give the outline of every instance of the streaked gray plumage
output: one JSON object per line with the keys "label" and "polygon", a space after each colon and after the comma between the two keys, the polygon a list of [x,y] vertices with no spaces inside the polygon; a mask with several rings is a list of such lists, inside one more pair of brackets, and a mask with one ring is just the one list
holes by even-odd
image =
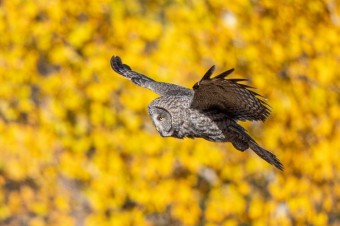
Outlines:
{"label": "streaked gray plumage", "polygon": [[146,76],[131,70],[129,66],[122,63],[121,59],[117,56],[111,57],[111,66],[114,71],[130,80],[137,85],[150,89],[161,96],[151,102],[148,107],[148,111],[157,130],[162,137],[191,138],[203,138],[210,141],[217,142],[231,142],[236,149],[243,151],[249,148],[253,150],[256,154],[269,163],[277,167],[278,169],[283,170],[283,165],[275,155],[259,146],[236,121],[239,120],[260,120],[264,121],[269,116],[270,112],[266,103],[262,100],[258,98],[259,95],[251,90],[252,87],[239,83],[246,79],[224,79],[234,70],[232,69],[222,73],[213,78],[211,76],[215,68],[214,65],[209,69],[200,81],[195,84],[192,89],[168,83],[158,82]]}

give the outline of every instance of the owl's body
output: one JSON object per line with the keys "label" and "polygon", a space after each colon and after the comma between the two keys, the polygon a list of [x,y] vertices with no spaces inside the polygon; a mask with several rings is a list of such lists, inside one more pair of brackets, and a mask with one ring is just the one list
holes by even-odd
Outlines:
{"label": "owl's body", "polygon": [[[168,136],[179,138],[198,138],[198,137],[217,142],[222,142],[227,141],[224,136],[222,130],[218,127],[225,123],[226,117],[222,114],[216,114],[207,112],[205,113],[199,111],[195,109],[190,108],[190,104],[192,100],[193,96],[163,96],[156,99],[148,105],[148,110],[149,114],[153,120],[156,129],[160,132],[161,136],[167,137]],[[172,117],[171,118],[172,124],[171,131],[168,131],[158,125],[163,123],[158,121],[156,116],[163,113],[158,109],[168,109]]]}
{"label": "owl's body", "polygon": [[233,69],[225,72],[211,79],[210,77],[214,69],[214,66],[208,70],[201,80],[194,85],[193,89],[194,90],[168,83],[157,82],[139,73],[132,71],[130,67],[122,63],[119,57],[112,57],[111,64],[113,70],[129,79],[137,85],[148,88],[160,95],[160,97],[151,102],[148,107],[148,112],[158,132],[164,137],[187,138],[202,138],[214,142],[231,142],[236,149],[243,151],[250,148],[258,155],[269,163],[274,165],[279,169],[283,170],[283,166],[275,155],[259,146],[247,133],[244,128],[237,124],[237,120],[260,120],[264,121],[269,114],[269,110],[264,102],[256,97],[258,95],[247,88],[251,87],[238,83],[241,79],[223,79],[234,70]]}

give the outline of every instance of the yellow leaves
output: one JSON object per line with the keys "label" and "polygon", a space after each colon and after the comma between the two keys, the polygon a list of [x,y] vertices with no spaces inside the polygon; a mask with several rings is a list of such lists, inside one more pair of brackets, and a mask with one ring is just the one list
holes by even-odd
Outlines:
{"label": "yellow leaves", "polygon": [[[27,225],[150,225],[158,225],[150,215],[158,214],[165,226],[176,222],[185,225],[286,225],[297,224],[333,225],[340,224],[336,216],[339,205],[340,189],[336,184],[339,170],[340,131],[339,84],[339,29],[337,22],[338,5],[316,1],[254,1],[225,2],[220,0],[188,2],[184,1],[152,2],[125,1],[75,2],[37,0],[33,1],[3,1],[0,10],[1,51],[0,62],[0,185],[0,220],[15,225],[10,219],[23,219]],[[164,138],[159,136],[147,114],[147,106],[157,95],[134,84],[110,70],[109,60],[112,55],[120,55],[132,68],[157,80],[192,86],[213,63],[220,72],[234,66],[237,73],[233,77],[249,78],[259,93],[267,98],[273,113],[265,124],[253,123],[245,124],[250,134],[263,146],[277,155],[284,163],[286,172],[278,173],[254,154],[235,151],[231,144],[216,144],[203,140]]]}
{"label": "yellow leaves", "polygon": [[323,213],[318,214],[314,215],[312,219],[313,221],[314,223],[315,221],[315,225],[326,225],[328,223],[328,219],[329,220],[327,215]]}
{"label": "yellow leaves", "polygon": [[86,92],[91,99],[96,102],[102,103],[107,101],[109,100],[112,89],[112,84],[108,83],[104,84],[100,83],[91,83],[87,88]]}
{"label": "yellow leaves", "polygon": [[138,131],[139,128],[141,128],[142,120],[141,118],[136,115],[132,112],[131,111],[123,110],[122,115],[123,113],[122,120],[122,121],[126,127],[127,128],[132,131]]}
{"label": "yellow leaves", "polygon": [[[143,91],[147,91],[146,93],[142,91],[144,90],[142,89],[138,89],[140,90],[133,90],[135,91],[129,90],[125,91],[121,94],[120,99],[121,99],[121,103],[125,105],[125,106],[129,106],[129,109],[131,109],[135,111],[140,111],[143,109],[145,113],[148,110],[144,107],[146,106],[152,101],[151,94],[152,93],[148,93],[149,90],[145,90]],[[153,94],[153,97],[155,97],[155,94]]]}
{"label": "yellow leaves", "polygon": [[44,226],[45,224],[46,223],[42,220],[44,219],[38,218],[33,218],[30,222],[30,226]]}
{"label": "yellow leaves", "polygon": [[93,29],[95,29],[88,23],[83,23],[85,24],[81,24],[74,29],[69,35],[67,40],[69,41],[72,46],[74,46],[78,48],[84,45],[84,43],[90,39],[93,33]]}
{"label": "yellow leaves", "polygon": [[11,213],[14,214],[20,214],[22,206],[21,203],[20,197],[18,192],[13,192],[9,194],[8,201],[8,207]]}
{"label": "yellow leaves", "polygon": [[318,1],[310,1],[312,2],[308,2],[308,4],[306,4],[309,10],[314,13],[322,13],[323,9],[323,3]]}
{"label": "yellow leaves", "polygon": [[288,200],[287,204],[289,208],[289,209],[292,213],[293,214],[297,216],[297,221],[302,223],[304,220],[305,219],[311,218],[311,217],[313,214],[309,197],[303,196],[297,196]]}
{"label": "yellow leaves", "polygon": [[[45,145],[42,149],[41,144],[50,145],[51,143],[48,136],[42,132],[38,130],[36,130],[34,135],[32,128],[25,126],[16,125],[12,125],[9,129],[8,127],[6,134],[0,139],[0,144],[4,151],[3,155],[3,159],[1,163],[4,167],[4,171],[8,176],[14,180],[22,180],[27,177],[35,175],[39,172],[40,164],[36,164],[38,163],[37,159],[42,159],[48,162],[49,160],[50,153],[45,153]],[[41,143],[37,143],[35,139],[45,139]]]}
{"label": "yellow leaves", "polygon": [[[143,39],[147,40],[148,41],[152,41],[158,39],[162,32],[162,27],[159,22],[158,22],[154,20],[150,20],[144,22],[144,21],[139,24],[140,27],[137,27],[137,33],[139,33]],[[145,29],[147,26],[147,30]]]}
{"label": "yellow leaves", "polygon": [[264,205],[265,207],[263,200],[262,201],[259,197],[255,197],[253,201],[251,203],[249,211],[249,216],[254,219],[261,218],[262,215],[264,211]]}
{"label": "yellow leaves", "polygon": [[55,199],[55,203],[58,209],[65,211],[69,211],[70,209],[70,208],[67,198],[63,196],[59,196]]}
{"label": "yellow leaves", "polygon": [[52,62],[63,65],[72,62],[70,63],[80,62],[80,57],[77,53],[75,49],[71,48],[70,46],[64,45],[59,45],[58,43],[58,45],[54,47],[53,52],[50,52],[49,56]]}
{"label": "yellow leaves", "polygon": [[115,212],[113,213],[108,217],[104,215],[99,213],[95,213],[90,215],[86,218],[85,223],[86,226],[99,225],[108,226],[115,225],[119,226],[130,225],[137,225],[146,226],[150,225],[145,220],[141,211],[139,210],[133,210],[131,211],[127,211]]}
{"label": "yellow leaves", "polygon": [[102,123],[106,125],[110,126],[114,125],[115,121],[115,118],[113,114],[112,115],[113,110],[102,105],[103,104],[93,103],[90,107],[91,111],[90,118],[91,123],[97,124]]}
{"label": "yellow leaves", "polygon": [[335,82],[333,76],[333,75],[337,73],[337,66],[339,63],[339,61],[330,56],[324,56],[326,57],[321,57],[314,61],[313,64],[313,68],[314,70],[312,72],[317,79],[320,83],[322,85],[326,85],[326,86]]}
{"label": "yellow leaves", "polygon": [[216,188],[211,191],[209,204],[207,207],[206,214],[207,220],[216,223],[224,222],[222,221],[227,217],[241,216],[245,211],[246,204],[242,196],[233,185],[225,186]]}
{"label": "yellow leaves", "polygon": [[210,165],[214,166],[221,167],[223,163],[224,162],[222,158],[223,158],[222,151],[215,147],[217,146],[210,144],[206,141],[202,140],[203,141],[198,142],[193,155],[199,160],[199,161],[204,163],[204,165]]}
{"label": "yellow leaves", "polygon": [[[183,205],[176,205],[173,211],[173,216],[181,220],[181,223],[182,221],[184,225],[196,225],[197,221],[198,217],[199,219],[200,210],[198,206],[196,205],[192,205],[190,204],[194,202],[197,200],[190,200],[190,201]],[[190,213],[190,217],[188,217],[188,213]]]}
{"label": "yellow leaves", "polygon": [[1,206],[0,209],[0,219],[5,219],[11,216],[12,212],[9,210],[8,206]]}
{"label": "yellow leaves", "polygon": [[[35,200],[31,202],[31,207],[32,211],[33,211],[38,215],[42,216],[48,213],[48,204],[44,202],[41,200],[35,201]],[[58,208],[59,207],[61,206],[57,204]]]}
{"label": "yellow leaves", "polygon": [[61,155],[60,160],[61,173],[62,173],[66,176],[72,178],[84,179],[88,179],[89,175],[87,171],[87,169],[86,160],[84,155],[77,154],[77,161],[73,161],[75,156],[68,152],[66,152]]}
{"label": "yellow leaves", "polygon": [[[285,210],[286,214],[289,213],[298,216],[296,221],[302,223],[306,220],[315,222],[316,221],[320,222],[321,225],[327,223],[327,216],[323,213],[318,213],[313,207],[313,205],[322,205],[324,210],[334,205],[329,193],[328,192],[328,188],[324,185],[317,187],[311,187],[311,183],[309,179],[299,180],[295,180],[287,177],[286,184],[283,188],[276,185],[273,185],[271,190],[274,197],[275,198],[282,201],[286,207]],[[310,196],[304,196],[307,192]]]}
{"label": "yellow leaves", "polygon": [[16,159],[15,158],[13,159],[9,159],[6,164],[7,166],[7,164],[11,166],[11,168],[9,168],[7,172],[9,176],[10,177],[16,180],[21,180],[26,177],[26,168],[24,168],[22,164]]}
{"label": "yellow leaves", "polygon": [[335,162],[334,159],[334,149],[335,151],[338,146],[339,149],[340,145],[336,146],[332,145],[332,143],[328,144],[329,143],[322,143],[312,148],[313,159],[315,163],[318,167],[318,171],[314,171],[314,176],[316,180],[320,180],[321,181],[325,179],[330,179],[334,177],[335,171],[335,167],[328,163]]}
{"label": "yellow leaves", "polygon": [[152,159],[149,161],[150,170],[159,175],[166,176],[170,175],[172,172],[174,164],[173,160],[173,156],[170,154],[164,153],[161,157]]}

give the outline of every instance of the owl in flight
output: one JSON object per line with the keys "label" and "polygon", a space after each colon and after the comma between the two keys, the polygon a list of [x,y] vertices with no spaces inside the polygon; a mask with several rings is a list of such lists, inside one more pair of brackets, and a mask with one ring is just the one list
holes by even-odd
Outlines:
{"label": "owl in flight", "polygon": [[113,56],[110,61],[112,69],[117,73],[125,77],[138,85],[150,89],[161,96],[153,101],[148,105],[148,112],[159,134],[164,137],[189,138],[203,138],[210,141],[217,142],[230,142],[237,150],[244,151],[250,148],[259,156],[266,161],[283,171],[283,165],[276,156],[258,145],[254,139],[249,136],[244,128],[237,123],[238,120],[244,121],[247,120],[253,121],[258,120],[264,121],[269,116],[270,112],[266,103],[257,97],[261,96],[251,90],[252,87],[239,83],[247,79],[224,79],[235,70],[233,68],[212,78],[211,77],[216,66],[212,66],[205,74],[200,81],[194,84],[193,89],[187,88],[173,84],[158,82],[142,74],[135,72],[127,65],[122,63],[121,59],[117,56]]}

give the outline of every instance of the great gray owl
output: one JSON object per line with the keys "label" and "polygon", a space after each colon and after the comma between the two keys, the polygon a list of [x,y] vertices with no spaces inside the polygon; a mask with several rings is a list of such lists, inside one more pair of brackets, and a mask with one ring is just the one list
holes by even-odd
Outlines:
{"label": "great gray owl", "polygon": [[243,151],[249,148],[253,150],[256,154],[269,163],[277,167],[278,169],[283,170],[283,165],[275,155],[261,147],[249,136],[244,128],[237,124],[237,120],[246,121],[260,120],[264,121],[270,113],[268,106],[264,101],[258,98],[258,94],[251,90],[252,87],[239,83],[247,79],[225,79],[234,69],[229,70],[220,74],[213,78],[211,76],[216,66],[212,66],[205,74],[201,80],[194,85],[192,89],[168,83],[158,82],[146,76],[134,71],[127,65],[122,63],[121,59],[117,56],[113,56],[110,62],[113,70],[138,85],[149,89],[160,95],[160,97],[151,102],[148,107],[148,112],[152,119],[153,123],[160,135],[164,137],[189,138],[203,138],[210,141],[217,142],[231,142],[236,149]]}

